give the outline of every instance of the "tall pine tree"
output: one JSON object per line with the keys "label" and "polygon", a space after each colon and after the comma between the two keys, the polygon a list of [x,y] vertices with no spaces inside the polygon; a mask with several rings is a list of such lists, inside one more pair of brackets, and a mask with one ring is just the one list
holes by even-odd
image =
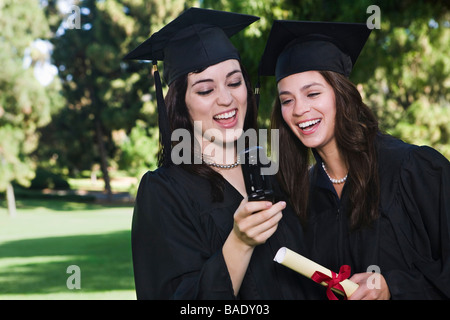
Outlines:
{"label": "tall pine tree", "polygon": [[[0,193],[6,190],[9,214],[15,216],[15,202],[12,181],[25,186],[29,185],[31,180],[34,176],[35,165],[29,155],[37,148],[38,140],[37,128],[45,125],[51,120],[51,114],[57,110],[61,104],[58,88],[58,81],[43,84],[38,81],[33,71],[49,57],[32,47],[33,42],[38,39],[50,37],[50,31],[44,13],[38,2],[34,0],[26,0],[19,2],[11,0],[0,1],[0,71],[0,124]],[[28,56],[29,63],[24,65],[24,56]]]}

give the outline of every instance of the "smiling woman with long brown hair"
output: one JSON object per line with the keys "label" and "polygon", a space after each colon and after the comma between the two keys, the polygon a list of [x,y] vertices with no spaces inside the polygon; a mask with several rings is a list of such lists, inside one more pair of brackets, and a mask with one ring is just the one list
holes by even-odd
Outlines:
{"label": "smiling woman with long brown hair", "polygon": [[[335,136],[336,144],[342,152],[343,161],[349,174],[355,182],[355,186],[349,200],[353,209],[350,213],[350,225],[355,228],[369,224],[378,217],[379,186],[377,157],[374,143],[378,130],[378,123],[370,109],[362,102],[361,97],[355,86],[345,77],[338,73],[329,71],[321,71],[310,74],[324,84],[322,86],[316,82],[316,87],[308,85],[307,89],[313,93],[308,93],[306,98],[311,101],[306,105],[317,106],[319,92],[313,90],[319,87],[334,90],[335,107],[337,111],[333,113],[335,130],[330,133]],[[285,189],[298,194],[298,188],[302,189],[299,194],[306,195],[293,197],[292,202],[300,216],[302,221],[306,221],[309,189],[309,176],[302,174],[309,168],[311,161],[310,148],[317,148],[317,144],[312,143],[310,147],[303,143],[299,143],[299,137],[293,132],[300,130],[307,133],[304,137],[318,137],[312,134],[318,122],[309,124],[309,120],[302,122],[310,126],[305,126],[305,130],[296,128],[302,123],[295,123],[291,127],[283,118],[282,109],[287,116],[290,95],[286,92],[280,94],[280,99],[276,100],[272,116],[272,128],[279,128],[280,140],[290,145],[280,153],[280,164],[282,168],[279,173]],[[336,184],[337,192],[342,193],[343,184]],[[311,77],[305,73],[309,80],[313,82]],[[342,176],[348,174],[344,172]]]}
{"label": "smiling woman with long brown hair", "polygon": [[[355,273],[350,279],[360,284],[350,299],[429,299],[450,298],[450,175],[450,162],[434,149],[412,145],[380,132],[376,118],[363,102],[357,88],[347,79],[370,33],[365,24],[319,22],[275,21],[261,63],[261,75],[275,75],[278,89],[278,100],[275,104],[272,119],[273,127],[280,129],[280,160],[278,177],[305,226],[306,241],[311,259],[335,271],[345,264]],[[378,271],[376,284],[366,285],[374,269]]]}
{"label": "smiling woman with long brown hair", "polygon": [[[127,57],[133,59],[163,60],[165,79],[170,87],[164,102],[158,95],[158,106],[161,148],[159,169],[147,173],[142,177],[136,199],[132,228],[132,250],[137,299],[303,299],[313,297],[315,289],[306,290],[311,284],[300,275],[274,263],[273,258],[280,247],[287,246],[303,251],[302,229],[294,213],[274,184],[275,201],[248,201],[241,164],[237,155],[237,142],[244,130],[256,128],[256,106],[248,77],[240,62],[240,56],[228,38],[257,19],[252,16],[195,8],[191,8],[151,37]],[[172,151],[179,145],[171,141],[171,134],[178,130],[188,133],[187,161],[175,164]]]}

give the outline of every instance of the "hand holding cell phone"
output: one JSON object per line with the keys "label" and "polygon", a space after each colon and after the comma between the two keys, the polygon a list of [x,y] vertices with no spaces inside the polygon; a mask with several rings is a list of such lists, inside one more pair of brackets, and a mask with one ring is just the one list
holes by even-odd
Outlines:
{"label": "hand holding cell phone", "polygon": [[263,175],[261,169],[269,164],[269,162],[265,156],[264,148],[257,146],[253,147],[247,148],[239,154],[245,184],[248,197],[248,201],[267,201],[274,202],[274,194],[269,181],[265,175]]}

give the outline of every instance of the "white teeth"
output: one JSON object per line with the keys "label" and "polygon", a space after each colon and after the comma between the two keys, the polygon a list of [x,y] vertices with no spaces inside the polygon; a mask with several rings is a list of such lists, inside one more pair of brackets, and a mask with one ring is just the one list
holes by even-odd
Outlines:
{"label": "white teeth", "polygon": [[235,116],[236,112],[236,109],[233,110],[229,112],[214,116],[214,119],[219,119],[217,120],[223,119],[227,119],[232,117]]}
{"label": "white teeth", "polygon": [[300,123],[297,125],[302,129],[303,129],[307,127],[311,126],[321,121],[319,120],[321,119],[315,119],[317,120],[313,120]]}

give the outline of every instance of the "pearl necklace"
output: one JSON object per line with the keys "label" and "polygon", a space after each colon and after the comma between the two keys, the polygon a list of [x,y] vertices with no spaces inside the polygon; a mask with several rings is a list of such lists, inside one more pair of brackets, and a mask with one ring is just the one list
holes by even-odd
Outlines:
{"label": "pearl necklace", "polygon": [[344,183],[347,179],[348,174],[344,177],[341,179],[335,179],[331,178],[327,171],[326,167],[325,166],[324,162],[322,162],[322,166],[325,172],[330,180],[333,184],[339,184]]}
{"label": "pearl necklace", "polygon": [[209,162],[204,159],[203,154],[202,156],[202,160],[206,165],[218,168],[225,169],[231,169],[237,167],[240,163],[240,159],[238,156],[237,159],[233,164],[225,165],[227,164],[218,164],[214,162]]}

